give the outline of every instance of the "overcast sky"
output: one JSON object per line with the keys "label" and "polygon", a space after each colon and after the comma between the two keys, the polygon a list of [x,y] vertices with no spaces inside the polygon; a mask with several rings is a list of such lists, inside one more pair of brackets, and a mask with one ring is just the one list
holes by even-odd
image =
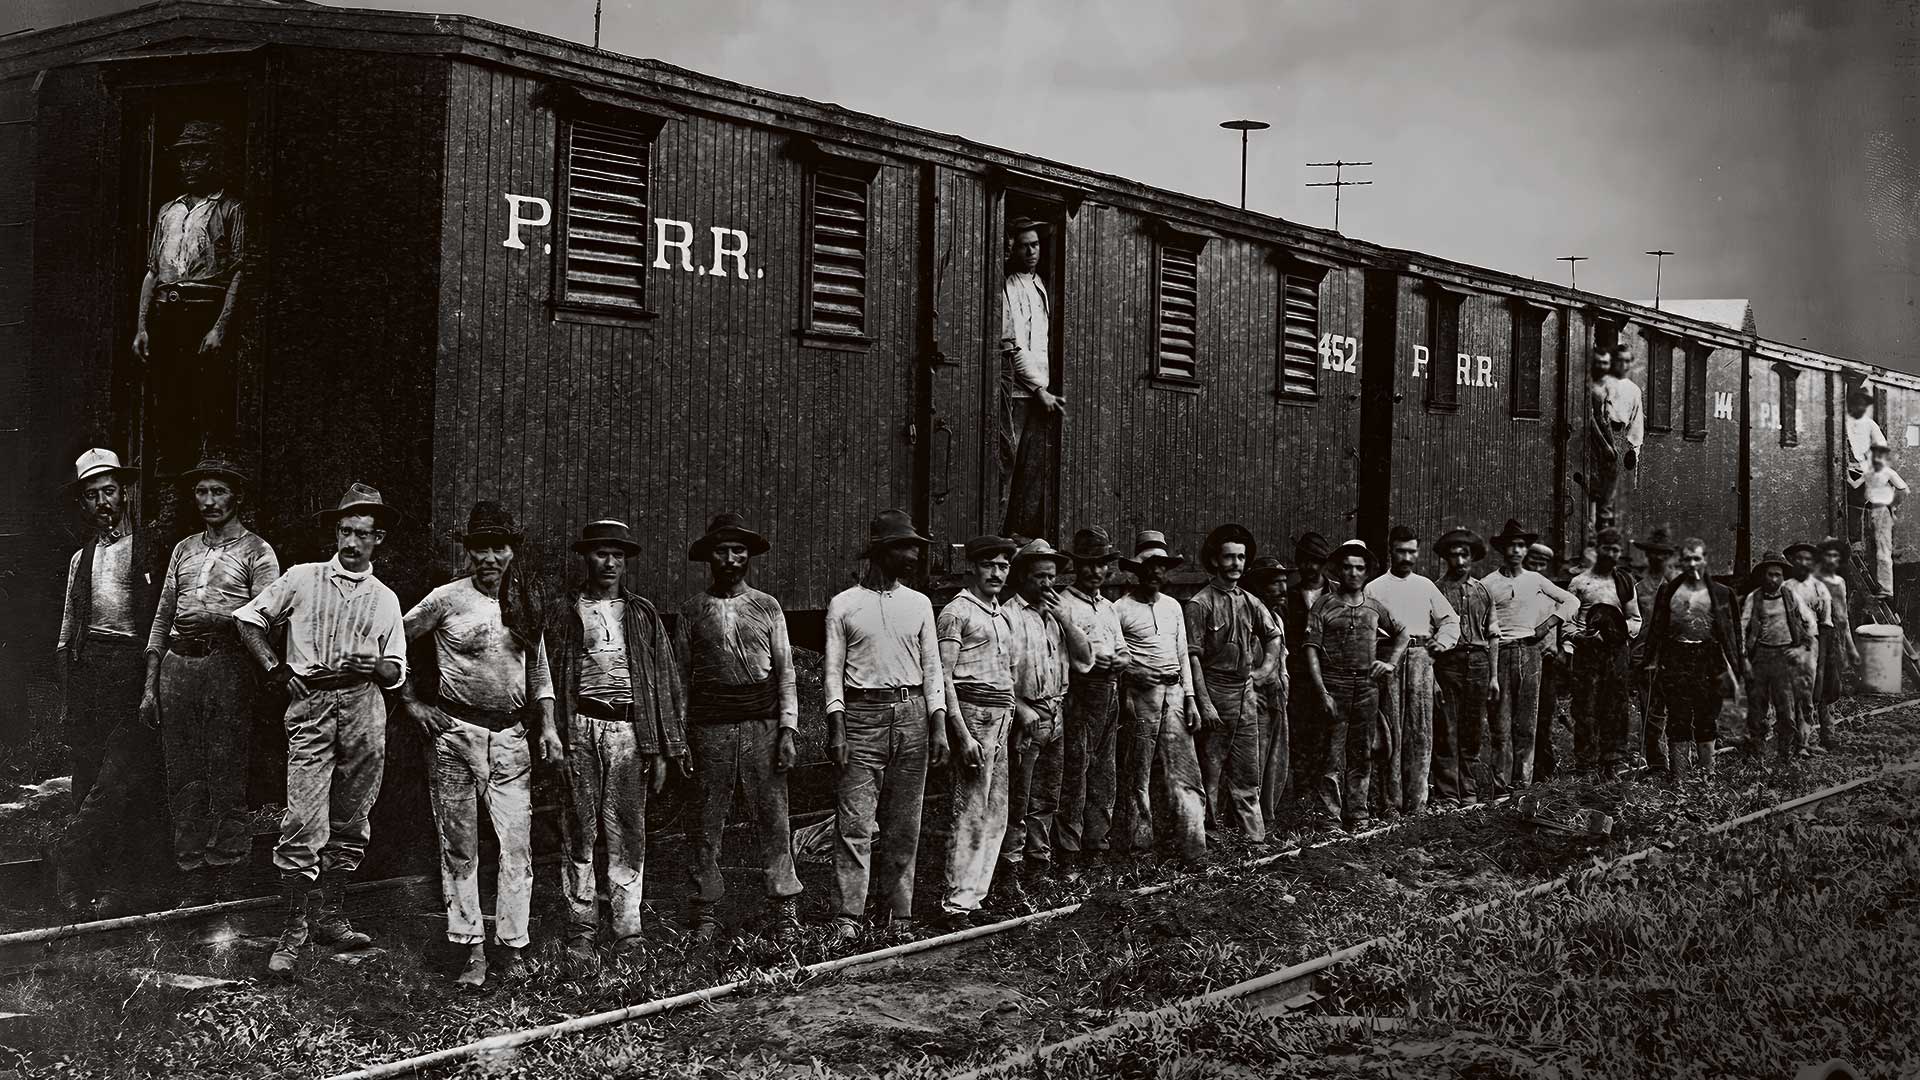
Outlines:
{"label": "overcast sky", "polygon": [[[1371,159],[1373,187],[1347,189],[1341,223],[1349,235],[1540,278],[1566,281],[1561,255],[1582,254],[1580,284],[1618,297],[1649,298],[1655,271],[1646,248],[1670,248],[1662,291],[1666,297],[1751,297],[1763,335],[1920,372],[1920,2],[1905,0],[1121,0],[1006,3],[1001,0],[605,0],[603,47],[1228,202],[1238,201],[1238,139],[1215,124],[1246,116],[1275,125],[1253,137],[1249,207],[1313,225],[1332,224],[1328,189],[1306,189],[1309,159]],[[395,9],[459,11],[581,41],[590,39],[594,0],[386,0]],[[114,0],[27,0],[28,8],[69,11]]]}

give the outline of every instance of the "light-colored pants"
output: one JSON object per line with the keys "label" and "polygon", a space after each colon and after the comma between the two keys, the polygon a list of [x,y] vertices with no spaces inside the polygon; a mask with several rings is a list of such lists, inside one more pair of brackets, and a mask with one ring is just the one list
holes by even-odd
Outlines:
{"label": "light-colored pants", "polygon": [[1888,595],[1892,595],[1894,584],[1893,559],[1893,534],[1894,518],[1891,506],[1871,505],[1866,510],[1868,563],[1881,590]]}
{"label": "light-colored pants", "polygon": [[836,782],[835,898],[831,907],[838,921],[856,923],[863,919],[870,889],[881,893],[893,919],[910,919],[929,746],[927,709],[921,696],[898,702],[848,702],[843,719],[849,759]]}
{"label": "light-colored pants", "polygon": [[1053,826],[1061,789],[1065,746],[1061,713],[1065,699],[1060,697],[1041,703],[1035,720],[1016,733],[1009,757],[1008,816],[999,859],[1010,866],[1025,862],[1047,865],[1052,861],[1051,845]]}
{"label": "light-colored pants", "polygon": [[796,875],[789,818],[787,773],[774,770],[779,727],[777,717],[770,716],[731,722],[703,722],[688,725],[689,742],[701,808],[699,826],[691,832],[690,895],[701,904],[715,904],[724,896],[725,886],[719,863],[723,834],[737,789],[744,795],[753,827],[758,863],[764,871],[766,896],[771,900],[797,896],[803,889]]}
{"label": "light-colored pants", "polygon": [[384,770],[386,707],[381,691],[368,682],[347,688],[315,691],[290,703],[284,718],[288,737],[287,805],[273,861],[282,874],[315,879],[319,870],[349,872],[360,866],[369,837],[369,812],[379,791]]}
{"label": "light-colored pants", "polygon": [[604,837],[607,854],[608,895],[615,943],[624,943],[639,936],[646,846],[646,814],[651,762],[637,753],[634,731],[631,722],[602,720],[575,713],[570,721],[567,763],[571,798],[565,818],[567,854],[565,873],[569,936],[593,937],[598,925],[598,904],[594,863],[596,841]]}
{"label": "light-colored pants", "polygon": [[1072,681],[1067,702],[1061,808],[1055,820],[1055,845],[1064,856],[1106,851],[1116,804],[1120,726],[1119,680],[1114,677],[1079,677]]}
{"label": "light-colored pants", "polygon": [[1514,640],[1501,642],[1498,659],[1500,691],[1497,716],[1492,718],[1489,735],[1492,744],[1491,791],[1481,793],[1483,797],[1502,795],[1532,782],[1535,737],[1540,706],[1542,647],[1537,641]]}
{"label": "light-colored pants", "polygon": [[236,641],[203,657],[186,657],[168,652],[161,657],[158,678],[161,736],[176,864],[181,871],[231,866],[244,860],[251,850],[247,797],[258,667]]}
{"label": "light-colored pants", "polygon": [[447,939],[455,944],[473,945],[486,940],[479,888],[480,814],[484,811],[490,819],[499,847],[495,910],[495,938],[502,945],[514,948],[527,946],[532,887],[530,774],[531,756],[525,727],[519,724],[497,731],[439,713],[444,729],[434,736],[434,771],[430,797],[440,841],[442,891],[447,913]]}
{"label": "light-colored pants", "polygon": [[1130,744],[1121,786],[1124,793],[1126,816],[1120,834],[1129,838],[1132,851],[1144,853],[1152,848],[1154,826],[1151,797],[1151,780],[1156,757],[1162,766],[1162,795],[1168,811],[1178,854],[1191,861],[1205,858],[1204,789],[1192,738],[1185,725],[1185,695],[1181,685],[1146,682],[1129,677],[1124,682],[1123,736]]}
{"label": "light-colored pants", "polygon": [[1257,692],[1250,681],[1235,685],[1207,686],[1208,698],[1219,717],[1219,726],[1201,730],[1196,740],[1206,804],[1212,814],[1212,820],[1220,830],[1237,829],[1256,842],[1266,838],[1260,798],[1264,763],[1261,752],[1262,713]]}
{"label": "light-colored pants", "polygon": [[1432,655],[1426,645],[1409,645],[1396,669],[1389,678],[1381,707],[1383,717],[1389,721],[1391,746],[1381,747],[1380,772],[1389,785],[1380,794],[1385,806],[1415,814],[1424,811],[1429,800],[1433,751],[1435,679]]}
{"label": "light-colored pants", "polygon": [[953,782],[952,830],[946,865],[944,910],[953,914],[977,909],[988,892],[1007,827],[1009,807],[1009,756],[1006,741],[1011,721],[1011,708],[979,706],[962,702],[958,707],[968,731],[981,746],[982,760],[978,767],[969,767],[956,752],[952,760]]}

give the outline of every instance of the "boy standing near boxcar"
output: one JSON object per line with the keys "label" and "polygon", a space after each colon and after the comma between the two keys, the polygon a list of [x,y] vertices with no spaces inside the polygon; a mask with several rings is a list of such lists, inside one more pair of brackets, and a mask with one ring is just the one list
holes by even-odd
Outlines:
{"label": "boy standing near boxcar", "polygon": [[789,820],[787,776],[795,761],[798,720],[796,679],[785,616],[778,599],[747,584],[751,561],[771,550],[768,539],[747,527],[741,515],[723,511],[688,549],[688,560],[707,564],[711,584],[682,603],[674,639],[687,695],[688,736],[701,813],[698,826],[691,830],[689,929],[696,942],[712,940],[719,927],[714,913],[726,890],[719,862],[724,831],[737,791],[746,799],[753,828],[756,862],[764,873],[765,898],[776,938],[789,941],[798,931],[797,898],[803,890],[795,869]]}
{"label": "boy standing near boxcar", "polygon": [[1796,692],[1817,646],[1817,620],[1800,595],[1784,586],[1792,567],[1780,555],[1768,552],[1752,571],[1761,584],[1746,597],[1741,623],[1741,641],[1748,687],[1747,752],[1757,766],[1764,768],[1769,712],[1774,713],[1774,732],[1778,762],[1783,765],[1796,753],[1800,734],[1797,723]]}
{"label": "boy standing near boxcar", "polygon": [[1486,795],[1497,798],[1531,782],[1540,696],[1540,674],[1543,647],[1557,639],[1559,628],[1578,611],[1578,600],[1539,573],[1524,568],[1524,560],[1538,535],[1525,529],[1517,520],[1510,519],[1492,542],[1504,555],[1503,566],[1481,579],[1492,599],[1500,637],[1499,712],[1492,724],[1493,756],[1493,790]]}
{"label": "boy standing near boxcar", "polygon": [[1801,753],[1808,755],[1826,753],[1825,748],[1817,744],[1814,737],[1819,709],[1818,686],[1825,676],[1825,669],[1838,661],[1833,596],[1814,573],[1819,558],[1817,546],[1804,541],[1789,545],[1783,553],[1792,568],[1783,586],[1799,596],[1814,616],[1817,639],[1795,693],[1796,717]]}
{"label": "boy standing near boxcar", "polygon": [[[944,921],[951,930],[967,924],[989,891],[1008,823],[1009,749],[1014,701],[1014,633],[1001,598],[1017,545],[1010,539],[988,535],[968,540],[963,551],[970,565],[967,586],[940,610],[936,623],[940,655],[952,701],[947,715],[954,784],[951,833],[945,872]],[[1003,883],[1003,892],[1017,889],[1018,881]]]}
{"label": "boy standing near boxcar", "polygon": [[1834,537],[1828,537],[1819,544],[1820,566],[1816,577],[1828,590],[1831,597],[1834,622],[1831,656],[1822,655],[1816,696],[1820,744],[1828,750],[1835,746],[1832,725],[1832,709],[1844,693],[1845,674],[1858,668],[1860,660],[1852,629],[1848,585],[1840,568],[1849,551],[1846,542]]}
{"label": "boy standing near boxcar", "polygon": [[1013,558],[1009,577],[1016,595],[1005,604],[1013,635],[1014,689],[1014,743],[1008,791],[1008,819],[1000,859],[1005,881],[1037,884],[1053,871],[1051,840],[1060,791],[1064,749],[1062,717],[1070,669],[1090,669],[1092,653],[1084,637],[1060,612],[1055,582],[1070,560],[1041,538],[1022,545]]}
{"label": "boy standing near boxcar", "polygon": [[1379,742],[1381,683],[1392,676],[1409,644],[1410,633],[1385,606],[1364,591],[1373,556],[1364,543],[1356,539],[1343,543],[1332,554],[1333,588],[1316,603],[1308,619],[1307,668],[1328,725],[1328,751],[1320,781],[1322,810],[1350,830],[1364,829],[1370,818],[1369,777],[1374,748]]}
{"label": "boy standing near boxcar", "polygon": [[1472,576],[1469,569],[1487,555],[1485,544],[1473,531],[1459,526],[1442,535],[1433,547],[1448,569],[1436,587],[1457,616],[1460,631],[1456,645],[1435,655],[1435,673],[1442,692],[1442,704],[1436,714],[1434,786],[1444,807],[1476,804],[1480,792],[1492,789],[1481,754],[1482,734],[1491,707],[1497,707],[1499,694],[1498,671],[1499,642],[1492,597],[1483,584]]}
{"label": "boy standing near boxcar", "polygon": [[1365,593],[1385,606],[1412,635],[1397,667],[1387,682],[1381,713],[1388,722],[1387,736],[1379,760],[1384,790],[1378,794],[1389,818],[1401,811],[1417,815],[1428,805],[1433,749],[1435,679],[1432,658],[1453,648],[1461,635],[1458,614],[1432,581],[1412,570],[1420,548],[1418,533],[1404,525],[1395,525],[1389,535],[1390,572],[1367,583]]}
{"label": "boy standing near boxcar", "polygon": [[1257,684],[1270,678],[1284,651],[1283,634],[1263,603],[1239,586],[1248,560],[1257,554],[1257,543],[1249,530],[1235,523],[1213,528],[1202,544],[1202,561],[1213,577],[1185,606],[1188,646],[1202,724],[1196,738],[1209,821],[1221,830],[1236,829],[1255,843],[1264,842],[1266,834],[1260,803],[1262,764]]}
{"label": "boy standing near boxcar", "polygon": [[1101,593],[1119,556],[1104,528],[1089,527],[1077,531],[1068,553],[1073,559],[1074,583],[1060,594],[1062,614],[1086,637],[1093,654],[1090,668],[1071,672],[1068,693],[1061,809],[1055,824],[1056,847],[1062,861],[1089,864],[1107,851],[1110,828],[1116,806],[1120,711],[1119,681],[1128,666],[1129,656],[1114,604]]}
{"label": "boy standing near boxcar", "polygon": [[1121,567],[1134,575],[1137,585],[1115,605],[1130,659],[1124,683],[1123,730],[1130,745],[1123,753],[1121,830],[1134,853],[1147,853],[1154,843],[1150,786],[1156,760],[1161,764],[1163,795],[1175,835],[1171,839],[1178,858],[1190,867],[1205,862],[1206,849],[1203,787],[1193,737],[1201,719],[1193,688],[1184,612],[1179,602],[1162,592],[1169,572],[1185,560],[1170,553],[1164,533],[1145,529],[1136,535],[1134,558],[1120,560]]}

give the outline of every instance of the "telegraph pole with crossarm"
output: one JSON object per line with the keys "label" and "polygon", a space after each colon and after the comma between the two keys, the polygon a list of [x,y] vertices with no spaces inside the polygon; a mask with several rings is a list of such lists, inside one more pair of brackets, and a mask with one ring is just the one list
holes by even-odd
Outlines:
{"label": "telegraph pole with crossarm", "polygon": [[1336,159],[1330,162],[1309,162],[1307,167],[1331,167],[1335,169],[1335,180],[1328,182],[1309,182],[1304,186],[1313,187],[1331,186],[1335,188],[1335,210],[1333,228],[1335,232],[1339,232],[1339,226],[1341,191],[1345,186],[1370,186],[1373,181],[1345,181],[1342,177],[1342,170],[1347,167],[1369,167],[1374,164],[1369,161],[1345,161]]}

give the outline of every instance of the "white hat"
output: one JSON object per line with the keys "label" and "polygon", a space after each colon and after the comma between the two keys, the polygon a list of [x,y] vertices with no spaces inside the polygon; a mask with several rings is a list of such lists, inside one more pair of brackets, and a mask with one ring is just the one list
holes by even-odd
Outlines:
{"label": "white hat", "polygon": [[100,448],[93,448],[85,451],[76,459],[75,466],[76,475],[70,485],[77,486],[98,475],[122,472],[131,474],[135,471],[131,467],[123,465],[118,455],[111,450]]}

